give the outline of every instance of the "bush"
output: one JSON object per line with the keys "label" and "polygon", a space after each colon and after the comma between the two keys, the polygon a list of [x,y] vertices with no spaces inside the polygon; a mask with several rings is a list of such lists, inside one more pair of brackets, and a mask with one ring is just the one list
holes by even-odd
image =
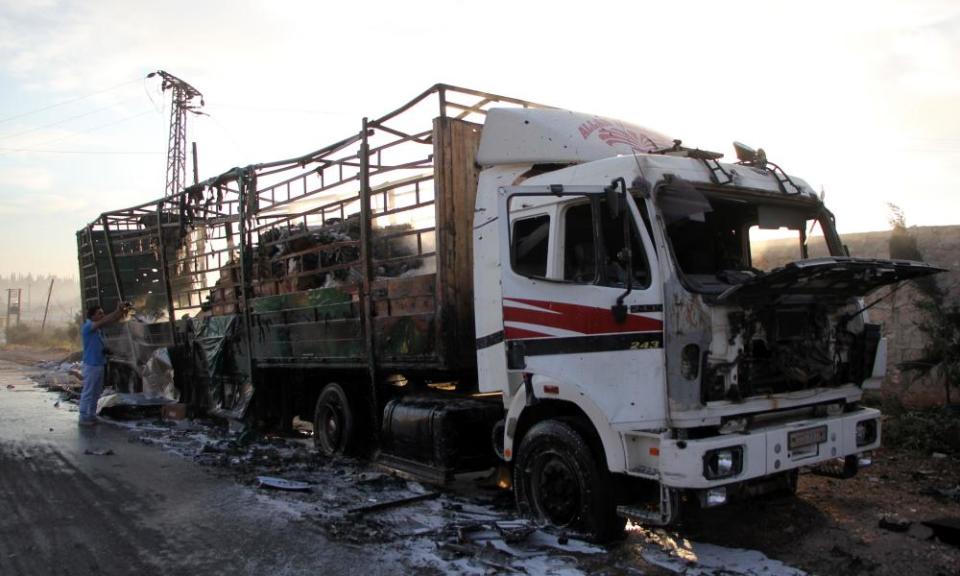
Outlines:
{"label": "bush", "polygon": [[960,426],[955,407],[936,408],[920,410],[905,410],[901,405],[888,402],[884,405],[883,442],[885,446],[927,454],[934,452],[950,454],[960,454]]}
{"label": "bush", "polygon": [[[901,362],[898,366],[901,370],[915,372],[922,376],[931,376],[940,382],[944,388],[947,405],[952,404],[952,388],[960,387],[960,302],[947,302],[947,292],[940,288],[934,274],[911,281],[920,293],[916,304],[921,313],[921,319],[917,325],[925,341],[920,357]],[[892,228],[889,244],[890,258],[897,259],[924,261],[923,255],[917,245],[916,239],[907,228],[905,218],[901,209],[895,205],[888,204],[892,214],[890,220]]]}
{"label": "bush", "polygon": [[39,327],[23,324],[8,327],[5,332],[7,344],[70,349],[78,349],[80,345],[79,330],[72,325],[56,328],[48,327],[42,334]]}
{"label": "bush", "polygon": [[28,344],[35,340],[37,335],[34,332],[30,327],[24,324],[18,324],[20,325],[7,326],[5,333],[7,342],[11,344]]}

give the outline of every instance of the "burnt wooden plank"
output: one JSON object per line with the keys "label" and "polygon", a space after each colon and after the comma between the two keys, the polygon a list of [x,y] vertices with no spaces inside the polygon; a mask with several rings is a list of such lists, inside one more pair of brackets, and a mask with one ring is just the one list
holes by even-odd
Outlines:
{"label": "burnt wooden plank", "polygon": [[436,278],[434,273],[406,278],[398,278],[386,280],[380,280],[372,284],[373,298],[381,300],[420,296],[434,296],[436,293]]}
{"label": "burnt wooden plank", "polygon": [[444,320],[436,326],[442,356],[452,367],[471,367],[475,361],[473,345],[474,339],[472,231],[476,189],[479,172],[475,159],[482,127],[473,123],[447,118],[439,118],[434,121],[437,199],[437,258],[438,312]]}
{"label": "burnt wooden plank", "polygon": [[375,317],[404,316],[433,313],[436,308],[436,299],[432,296],[423,296],[419,297],[402,298],[374,301]]}
{"label": "burnt wooden plank", "polygon": [[431,357],[436,356],[437,344],[435,338],[435,317],[432,313],[414,316],[379,318],[374,318],[374,330],[377,337],[378,354],[385,359],[398,360]]}

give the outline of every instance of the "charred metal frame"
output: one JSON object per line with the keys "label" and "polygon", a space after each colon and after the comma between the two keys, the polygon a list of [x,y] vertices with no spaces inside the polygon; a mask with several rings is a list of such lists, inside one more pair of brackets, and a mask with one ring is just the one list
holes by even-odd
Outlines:
{"label": "charred metal frame", "polygon": [[[372,120],[364,118],[358,133],[303,156],[231,170],[162,198],[133,207],[104,213],[77,235],[85,303],[103,301],[100,273],[104,259],[97,260],[97,239],[102,236],[117,297],[131,299],[141,307],[148,303],[169,322],[170,345],[177,344],[177,316],[239,314],[244,322],[244,344],[252,369],[255,356],[251,340],[256,318],[251,301],[267,296],[300,292],[300,285],[339,271],[341,276],[352,272],[362,279],[355,287],[361,325],[363,358],[341,363],[340,368],[363,368],[375,383],[379,367],[393,361],[378,357],[374,324],[380,310],[391,308],[378,272],[385,267],[434,261],[434,276],[439,277],[441,238],[437,197],[441,186],[435,177],[434,118],[479,122],[493,105],[548,108],[531,102],[438,83],[390,113]],[[353,217],[360,219],[360,238],[286,251],[297,238],[308,238],[315,229]],[[347,249],[361,252],[358,259],[325,263],[321,255]],[[270,366],[308,365],[318,358],[271,358]],[[436,279],[433,308],[438,318],[447,303]],[[393,254],[390,245],[401,241],[415,248],[409,253]],[[273,278],[255,265],[283,269],[282,278]],[[441,342],[440,323],[436,322],[435,342]],[[315,259],[316,265],[306,269],[304,258]],[[413,221],[404,228],[391,224]]]}

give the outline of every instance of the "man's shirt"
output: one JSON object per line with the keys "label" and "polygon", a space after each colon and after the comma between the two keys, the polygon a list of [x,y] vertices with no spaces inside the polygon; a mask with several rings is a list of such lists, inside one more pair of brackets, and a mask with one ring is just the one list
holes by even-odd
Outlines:
{"label": "man's shirt", "polygon": [[83,355],[82,360],[84,364],[92,366],[105,366],[104,343],[100,329],[96,329],[92,320],[87,319],[83,325],[81,330],[83,347]]}

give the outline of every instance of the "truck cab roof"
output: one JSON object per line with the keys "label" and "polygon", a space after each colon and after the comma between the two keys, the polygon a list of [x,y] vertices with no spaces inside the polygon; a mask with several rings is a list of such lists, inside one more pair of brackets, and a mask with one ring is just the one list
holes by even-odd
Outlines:
{"label": "truck cab roof", "polygon": [[[816,198],[816,194],[806,182],[793,176],[779,175],[772,170],[754,166],[726,163],[671,151],[677,149],[677,141],[656,131],[620,120],[557,109],[517,108],[493,108],[488,112],[476,158],[479,165],[486,167],[513,165],[552,165],[557,168],[576,164],[578,168],[562,174],[564,178],[597,184],[596,177],[617,172],[616,176],[642,171],[651,184],[668,174],[696,183],[714,184],[718,174],[735,188]],[[552,177],[546,174],[528,179],[530,184],[548,182]],[[783,177],[789,178],[789,184],[784,186]]]}
{"label": "truck cab roof", "polygon": [[645,153],[673,146],[673,139],[655,131],[618,120],[587,114],[555,109],[495,108],[488,111],[476,162],[485,167],[505,164],[582,163],[626,154]]}

